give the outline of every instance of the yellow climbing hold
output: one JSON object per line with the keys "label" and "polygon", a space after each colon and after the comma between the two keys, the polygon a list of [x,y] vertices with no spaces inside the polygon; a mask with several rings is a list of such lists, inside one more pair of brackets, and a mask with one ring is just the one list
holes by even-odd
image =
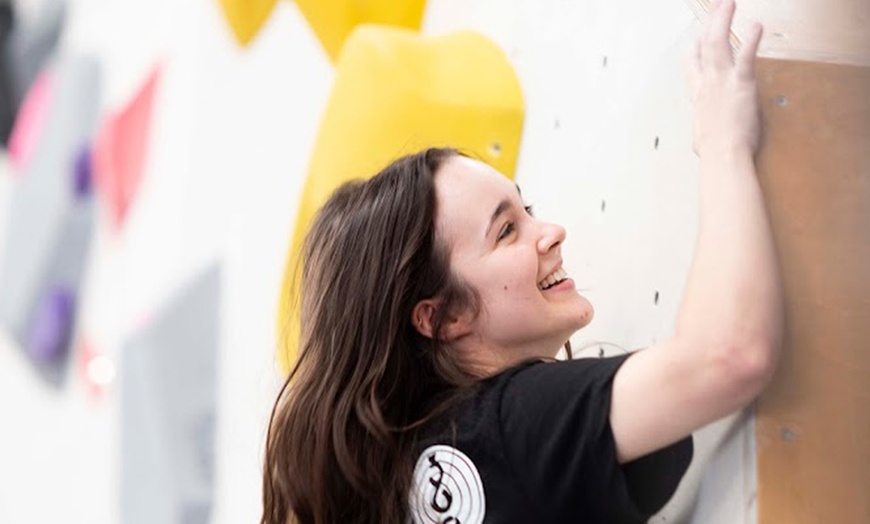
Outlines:
{"label": "yellow climbing hold", "polygon": [[296,259],[313,215],[337,187],[348,180],[370,177],[397,157],[432,146],[453,146],[476,156],[512,178],[515,170],[522,130],[524,110],[521,88],[513,68],[502,51],[490,40],[476,32],[464,31],[437,37],[424,37],[412,31],[382,26],[361,26],[351,35],[338,61],[334,85],[320,125],[299,206],[295,228],[286,264],[278,319],[279,359],[285,372],[294,360],[299,330],[294,323],[298,316],[291,306],[291,297],[298,280],[295,276]]}
{"label": "yellow climbing hold", "polygon": [[296,3],[303,15],[308,21],[329,56],[331,61],[335,62],[345,41],[357,26],[364,24],[374,24],[387,25],[410,29],[419,30],[424,12],[426,0],[296,0]]}
{"label": "yellow climbing hold", "polygon": [[248,45],[254,38],[268,18],[276,4],[278,0],[219,0],[223,12],[238,42],[243,46]]}

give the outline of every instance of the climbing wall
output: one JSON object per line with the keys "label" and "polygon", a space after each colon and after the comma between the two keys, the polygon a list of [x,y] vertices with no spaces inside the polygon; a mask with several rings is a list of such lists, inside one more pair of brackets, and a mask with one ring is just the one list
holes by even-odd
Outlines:
{"label": "climbing wall", "polygon": [[[595,307],[595,320],[572,340],[583,356],[611,355],[641,348],[671,335],[698,229],[698,162],[691,150],[691,106],[683,67],[707,2],[679,0],[416,0],[393,12],[389,1],[355,2],[348,0],[187,0],[19,0],[12,28],[15,64],[42,81],[28,91],[17,85],[4,104],[27,106],[8,160],[0,162],[0,262],[11,257],[4,249],[22,236],[11,213],[41,130],[55,119],[50,102],[63,86],[52,71],[85,55],[99,64],[99,122],[89,141],[66,149],[92,152],[98,206],[83,268],[67,358],[56,367],[64,380],[46,382],[12,333],[0,332],[0,522],[133,522],[147,506],[158,520],[222,523],[253,522],[259,518],[262,450],[268,415],[282,375],[277,313],[293,238],[305,214],[308,177],[363,131],[343,124],[332,100],[352,108],[354,94],[342,72],[361,74],[372,97],[368,118],[384,115],[412,130],[443,112],[487,121],[475,130],[463,123],[459,137],[515,178],[538,215],[566,226],[565,267]],[[756,406],[696,432],[696,457],[674,500],[651,521],[707,524],[870,523],[870,434],[867,339],[870,183],[870,4],[865,0],[739,1],[736,34],[754,17],[767,26],[758,69],[767,137],[759,165],[782,260],[787,299],[788,328],[781,372]],[[378,113],[377,75],[342,57],[345,41],[378,67],[411,56],[414,75],[384,69],[403,81],[402,112],[394,105]],[[494,83],[465,86],[451,67],[466,67],[476,59],[487,63],[474,70]],[[356,23],[383,21],[399,27],[350,40]],[[434,43],[468,41],[462,64],[454,63]],[[414,139],[449,141],[452,126],[429,126]],[[183,311],[197,327],[195,342],[177,321]],[[358,169],[366,155],[344,155],[341,169]],[[426,93],[426,74],[438,79],[439,93]],[[39,55],[46,72],[23,59]],[[333,20],[320,7],[346,10]],[[389,140],[408,144],[393,128]],[[32,205],[25,215],[42,216]]]}

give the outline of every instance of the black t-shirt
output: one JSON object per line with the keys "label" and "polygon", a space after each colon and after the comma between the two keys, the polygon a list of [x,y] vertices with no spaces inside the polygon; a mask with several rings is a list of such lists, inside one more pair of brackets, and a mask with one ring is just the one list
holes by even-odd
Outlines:
{"label": "black t-shirt", "polygon": [[473,524],[530,523],[643,523],[667,502],[677,487],[694,453],[691,436],[673,445],[626,464],[618,465],[609,416],[613,376],[629,355],[619,357],[527,364],[512,368],[479,384],[473,395],[459,402],[449,415],[430,427],[420,442],[411,495],[411,518],[416,523]]}

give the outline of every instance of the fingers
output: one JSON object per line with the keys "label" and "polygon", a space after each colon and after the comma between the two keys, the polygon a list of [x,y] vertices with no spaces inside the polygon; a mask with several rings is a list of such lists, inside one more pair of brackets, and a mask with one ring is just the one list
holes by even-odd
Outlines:
{"label": "fingers", "polygon": [[737,57],[737,63],[738,73],[743,79],[750,80],[755,78],[755,60],[763,32],[763,28],[760,23],[756,22],[750,26],[747,35]]}
{"label": "fingers", "polygon": [[729,41],[730,30],[736,6],[734,0],[719,0],[715,5],[708,20],[702,51],[702,67],[726,68],[734,64]]}
{"label": "fingers", "polygon": [[711,74],[715,76],[721,73],[734,72],[738,78],[749,81],[755,81],[755,60],[763,33],[762,25],[756,22],[749,25],[743,43],[736,52],[732,52],[730,41],[731,29],[736,9],[735,0],[712,0],[710,6],[710,15],[706,21],[704,35],[695,42],[688,61],[689,85],[691,93],[695,94],[704,77]]}

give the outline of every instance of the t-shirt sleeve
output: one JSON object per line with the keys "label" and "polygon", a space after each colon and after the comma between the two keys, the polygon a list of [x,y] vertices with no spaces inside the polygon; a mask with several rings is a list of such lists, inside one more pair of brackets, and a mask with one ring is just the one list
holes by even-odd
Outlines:
{"label": "t-shirt sleeve", "polygon": [[505,385],[499,407],[499,416],[506,457],[529,500],[547,522],[592,522],[625,523],[643,522],[662,507],[674,493],[691,459],[693,450],[691,437],[627,464],[619,465],[609,418],[613,377],[620,366],[630,355],[616,357],[579,359],[571,361],[533,364],[521,369],[512,375]]}

